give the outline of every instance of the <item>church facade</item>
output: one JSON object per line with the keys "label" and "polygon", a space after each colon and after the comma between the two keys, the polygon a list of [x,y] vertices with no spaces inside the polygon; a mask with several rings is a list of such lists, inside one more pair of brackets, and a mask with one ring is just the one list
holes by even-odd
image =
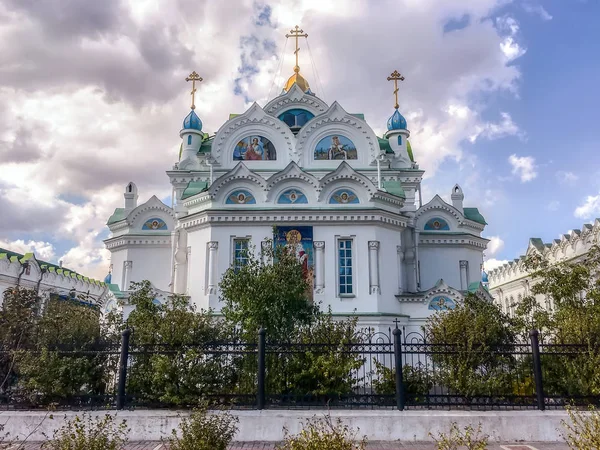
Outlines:
{"label": "church facade", "polygon": [[[405,118],[399,113],[397,101],[383,137],[378,137],[361,114],[347,112],[338,101],[328,104],[314,94],[297,66],[280,95],[262,107],[255,103],[243,114],[234,114],[212,135],[206,133],[193,103],[179,133],[182,140],[178,161],[166,172],[173,189],[172,208],[155,197],[139,205],[137,189],[133,181],[126,186],[124,207],[117,208],[107,223],[112,234],[105,242],[112,255],[111,289],[125,299],[131,282],[149,279],[165,299],[171,293],[188,295],[197,308],[220,310],[219,282],[222,275],[231,265],[244,264],[246,250],[258,252],[274,242],[292,247],[302,264],[313,287],[313,300],[341,315],[358,315],[362,324],[386,327],[399,318],[406,326],[419,326],[435,310],[450,308],[469,291],[489,296],[481,281],[482,256],[488,240],[480,236],[487,223],[476,208],[463,207],[464,195],[459,185],[452,187],[449,204],[439,196],[422,205],[419,191],[424,172],[416,163]],[[188,79],[194,83],[202,81],[195,72]],[[395,71],[390,78],[396,82],[403,77]]]}

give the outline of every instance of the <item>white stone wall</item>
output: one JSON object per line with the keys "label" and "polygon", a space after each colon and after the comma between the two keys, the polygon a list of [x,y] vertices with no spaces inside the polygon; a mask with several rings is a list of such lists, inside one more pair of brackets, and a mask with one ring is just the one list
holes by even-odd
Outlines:
{"label": "white stone wall", "polygon": [[[438,246],[419,246],[419,252],[421,279],[421,290],[427,290],[433,287],[441,277],[448,284],[460,290],[466,290],[469,283],[476,282],[481,280],[481,275],[482,253],[480,249],[450,245],[446,246],[442,244]],[[461,286],[460,267],[460,261],[468,261],[468,273],[467,286]]]}

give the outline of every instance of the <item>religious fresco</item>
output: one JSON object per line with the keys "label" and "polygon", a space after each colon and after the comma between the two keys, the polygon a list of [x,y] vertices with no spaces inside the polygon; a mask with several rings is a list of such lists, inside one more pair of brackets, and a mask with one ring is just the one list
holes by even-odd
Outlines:
{"label": "religious fresco", "polygon": [[453,310],[456,306],[455,302],[451,299],[445,296],[436,296],[430,301],[428,309],[431,310],[437,311],[448,310]]}
{"label": "religious fresco", "polygon": [[288,189],[279,195],[277,202],[277,204],[307,204],[308,202],[306,195],[301,191],[297,189]]}
{"label": "religious fresco", "polygon": [[449,231],[450,229],[448,224],[445,219],[440,218],[436,217],[428,220],[424,226],[424,230],[433,231]]}
{"label": "religious fresco", "polygon": [[310,286],[309,292],[312,294],[314,268],[313,251],[313,226],[279,226],[275,228],[274,244],[277,246],[283,246],[290,250],[296,257],[301,264],[304,276]]}
{"label": "religious fresco", "polygon": [[256,136],[250,136],[240,140],[236,145],[233,152],[233,161],[252,161],[273,160],[277,159],[276,151],[274,146],[270,140],[262,136],[254,135]]}
{"label": "religious fresco", "polygon": [[252,193],[246,190],[235,190],[229,194],[225,202],[227,204],[256,204],[256,200]]}
{"label": "religious fresco", "polygon": [[340,135],[332,135],[322,138],[317,144],[314,151],[314,160],[357,160],[357,149],[353,142],[349,139]]}
{"label": "religious fresco", "polygon": [[167,230],[167,225],[162,219],[158,218],[151,218],[146,221],[142,226],[142,230]]}
{"label": "religious fresco", "polygon": [[334,192],[329,199],[329,204],[358,204],[359,202],[358,196],[352,191],[348,189],[341,189]]}

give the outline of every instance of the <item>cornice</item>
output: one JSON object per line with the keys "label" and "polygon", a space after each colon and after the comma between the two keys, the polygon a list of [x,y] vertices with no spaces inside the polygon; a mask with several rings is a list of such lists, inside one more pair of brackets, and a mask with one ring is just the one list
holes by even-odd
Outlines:
{"label": "cornice", "polygon": [[120,236],[111,238],[104,240],[107,249],[112,250],[110,251],[128,247],[152,246],[167,247],[171,247],[171,235],[155,236],[141,236],[129,235],[127,236]]}

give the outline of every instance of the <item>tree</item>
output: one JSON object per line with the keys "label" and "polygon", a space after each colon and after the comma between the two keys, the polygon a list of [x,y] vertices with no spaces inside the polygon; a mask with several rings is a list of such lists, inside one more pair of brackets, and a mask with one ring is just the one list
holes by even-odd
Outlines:
{"label": "tree", "polygon": [[468,404],[473,397],[511,395],[513,388],[511,373],[516,366],[515,358],[506,351],[511,351],[515,341],[515,336],[510,326],[508,318],[496,304],[469,293],[462,301],[458,301],[455,309],[447,311],[438,311],[428,319],[426,327],[427,341],[435,346],[431,357],[435,366],[434,376],[437,382],[452,392],[463,396]]}
{"label": "tree", "polygon": [[224,305],[222,311],[227,322],[240,329],[244,340],[248,342],[256,342],[259,328],[264,327],[267,332],[267,337],[270,341],[279,342],[287,341],[292,336],[296,334],[299,328],[314,323],[319,307],[312,303],[309,296],[311,287],[303,272],[301,263],[296,259],[295,254],[283,246],[274,246],[272,241],[262,248],[262,257],[258,257],[252,249],[248,249],[246,256],[247,262],[241,267],[233,266],[226,271],[220,283],[221,299]]}

